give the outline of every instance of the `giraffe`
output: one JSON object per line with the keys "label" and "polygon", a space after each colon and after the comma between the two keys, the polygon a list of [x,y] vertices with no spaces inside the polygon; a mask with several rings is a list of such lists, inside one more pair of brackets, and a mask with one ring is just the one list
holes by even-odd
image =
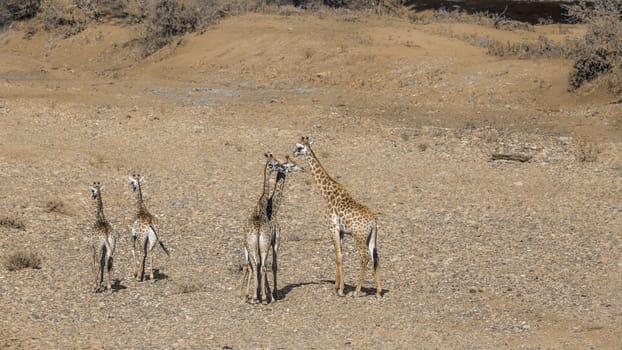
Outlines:
{"label": "giraffe", "polygon": [[[259,292],[258,279],[260,270],[259,265],[258,234],[265,222],[269,222],[268,203],[270,196],[269,190],[270,178],[271,174],[278,169],[279,163],[271,153],[265,153],[266,161],[263,172],[263,180],[262,193],[246,224],[245,228],[246,236],[244,252],[245,262],[243,268],[242,284],[240,291],[240,295],[244,298],[250,297],[251,301],[259,297]],[[251,280],[255,282],[255,288],[256,292],[254,296],[250,296],[250,288]],[[246,292],[243,291],[246,285]],[[251,273],[255,273],[254,277]]]}
{"label": "giraffe", "polygon": [[308,137],[302,137],[294,152],[294,156],[303,156],[306,160],[317,185],[327,205],[326,221],[334,247],[336,258],[336,271],[334,288],[337,295],[343,296],[344,284],[342,245],[343,235],[350,234],[356,243],[359,256],[360,267],[355,290],[350,296],[359,296],[362,284],[370,257],[372,261],[375,276],[376,292],[376,298],[382,298],[379,271],[379,262],[377,250],[377,222],[373,213],[365,206],[355,201],[344,186],[332,179],[326,170],[319,161],[311,148],[311,143]]}
{"label": "giraffe", "polygon": [[267,229],[262,228],[259,232],[259,251],[261,262],[261,277],[259,281],[263,280],[265,284],[264,295],[267,296],[269,292],[269,287],[266,277],[267,259],[271,247],[272,252],[272,265],[273,283],[271,297],[273,302],[278,300],[277,273],[278,268],[277,257],[280,239],[280,226],[277,218],[279,209],[282,203],[285,185],[285,181],[289,173],[300,172],[304,170],[286,155],[286,161],[278,166],[277,174],[273,192],[268,202],[268,219]]}
{"label": "giraffe", "polygon": [[[116,245],[116,240],[111,226],[105,218],[101,193],[102,188],[100,182],[94,182],[90,188],[93,200],[95,201],[96,211],[96,219],[93,228],[93,232],[91,238],[92,264],[92,269],[94,280],[94,291],[96,292],[107,289],[111,289],[111,275],[113,263],[113,257]],[[105,287],[103,287],[105,270],[107,271],[107,281]]]}
{"label": "giraffe", "polygon": [[[134,273],[134,277],[139,281],[144,281],[145,267],[147,256],[149,256],[150,270],[150,279],[154,282],[153,259],[153,250],[157,242],[168,257],[169,251],[158,237],[157,231],[155,227],[155,218],[147,209],[143,199],[141,185],[144,181],[144,176],[141,177],[138,173],[128,177],[132,187],[132,191],[136,193],[137,205],[137,212],[135,220],[131,228],[131,238],[133,246],[132,251]],[[137,255],[143,255],[139,264],[137,259]],[[137,247],[137,242],[141,245]]]}

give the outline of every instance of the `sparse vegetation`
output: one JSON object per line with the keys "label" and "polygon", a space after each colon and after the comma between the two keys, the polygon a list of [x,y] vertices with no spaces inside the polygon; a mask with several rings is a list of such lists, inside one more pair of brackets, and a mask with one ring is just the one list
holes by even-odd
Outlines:
{"label": "sparse vegetation", "polygon": [[593,143],[584,138],[579,138],[577,142],[577,146],[575,156],[576,160],[582,163],[589,162],[597,162],[600,151],[597,146]]}
{"label": "sparse vegetation", "polygon": [[3,217],[5,218],[0,218],[0,226],[11,228],[15,229],[22,230],[25,228],[23,222],[13,218]]}
{"label": "sparse vegetation", "polygon": [[203,289],[203,287],[195,283],[180,283],[177,287],[178,291],[178,294],[184,294],[193,293],[199,291]]}
{"label": "sparse vegetation", "polygon": [[568,48],[560,44],[551,41],[544,36],[540,36],[536,42],[508,42],[504,43],[492,40],[486,40],[483,44],[487,49],[488,54],[500,57],[517,57],[521,58],[538,57],[555,58],[568,56]]}
{"label": "sparse vegetation", "polygon": [[41,261],[37,254],[29,251],[24,251],[20,250],[12,253],[7,256],[5,263],[5,267],[10,271],[14,271],[23,269],[28,268],[38,269],[40,267]]}
{"label": "sparse vegetation", "polygon": [[0,3],[0,27],[15,21],[23,20],[34,17],[38,13],[41,2],[41,0],[5,0]]}
{"label": "sparse vegetation", "polygon": [[203,10],[202,5],[199,1],[158,0],[149,10],[146,20],[146,26],[145,47],[144,56],[147,56],[170,43],[174,37],[190,32],[193,32],[202,25],[203,20],[202,15]]}
{"label": "sparse vegetation", "polygon": [[41,16],[44,29],[50,32],[56,32],[65,37],[69,37],[78,33],[86,28],[88,21],[88,17],[81,7],[71,0],[43,0],[41,4]]}
{"label": "sparse vegetation", "polygon": [[622,93],[622,39],[622,0],[606,0],[590,2],[581,0],[578,4],[567,6],[568,15],[573,18],[587,25],[587,31],[583,39],[577,42],[574,51],[575,62],[569,81],[570,89],[574,90],[580,87],[585,83],[600,77],[604,78],[610,91],[617,94]]}
{"label": "sparse vegetation", "polygon": [[65,210],[64,209],[64,204],[62,201],[56,200],[50,200],[52,201],[48,201],[45,205],[45,210],[47,213],[51,213],[66,214]]}

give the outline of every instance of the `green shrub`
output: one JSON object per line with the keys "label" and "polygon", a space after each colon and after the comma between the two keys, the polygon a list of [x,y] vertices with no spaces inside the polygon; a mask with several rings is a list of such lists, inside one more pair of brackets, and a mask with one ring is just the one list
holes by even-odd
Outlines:
{"label": "green shrub", "polygon": [[587,82],[602,76],[608,84],[609,89],[616,94],[622,93],[622,39],[622,0],[605,0],[589,2],[581,0],[578,4],[567,6],[568,16],[587,24],[586,36],[577,42],[574,51],[575,62],[569,80],[570,89],[575,90]]}

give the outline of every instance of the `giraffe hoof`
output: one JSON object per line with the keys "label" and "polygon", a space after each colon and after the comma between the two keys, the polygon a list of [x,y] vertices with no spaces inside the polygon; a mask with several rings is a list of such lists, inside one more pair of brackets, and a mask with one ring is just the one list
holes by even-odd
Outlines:
{"label": "giraffe hoof", "polygon": [[352,292],[348,292],[350,293],[346,294],[350,297],[355,298],[360,296],[360,293],[359,293],[355,291]]}
{"label": "giraffe hoof", "polygon": [[379,300],[383,299],[383,295],[379,292],[375,294],[376,299],[380,299]]}
{"label": "giraffe hoof", "polygon": [[342,290],[337,290],[336,293],[337,296],[341,297],[345,297],[345,296]]}

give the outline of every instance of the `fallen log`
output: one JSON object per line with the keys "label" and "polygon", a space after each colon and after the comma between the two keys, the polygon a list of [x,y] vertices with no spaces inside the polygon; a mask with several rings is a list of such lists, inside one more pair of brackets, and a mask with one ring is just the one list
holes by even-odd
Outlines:
{"label": "fallen log", "polygon": [[503,160],[512,161],[525,162],[529,161],[532,157],[530,156],[515,154],[492,154],[492,160]]}

